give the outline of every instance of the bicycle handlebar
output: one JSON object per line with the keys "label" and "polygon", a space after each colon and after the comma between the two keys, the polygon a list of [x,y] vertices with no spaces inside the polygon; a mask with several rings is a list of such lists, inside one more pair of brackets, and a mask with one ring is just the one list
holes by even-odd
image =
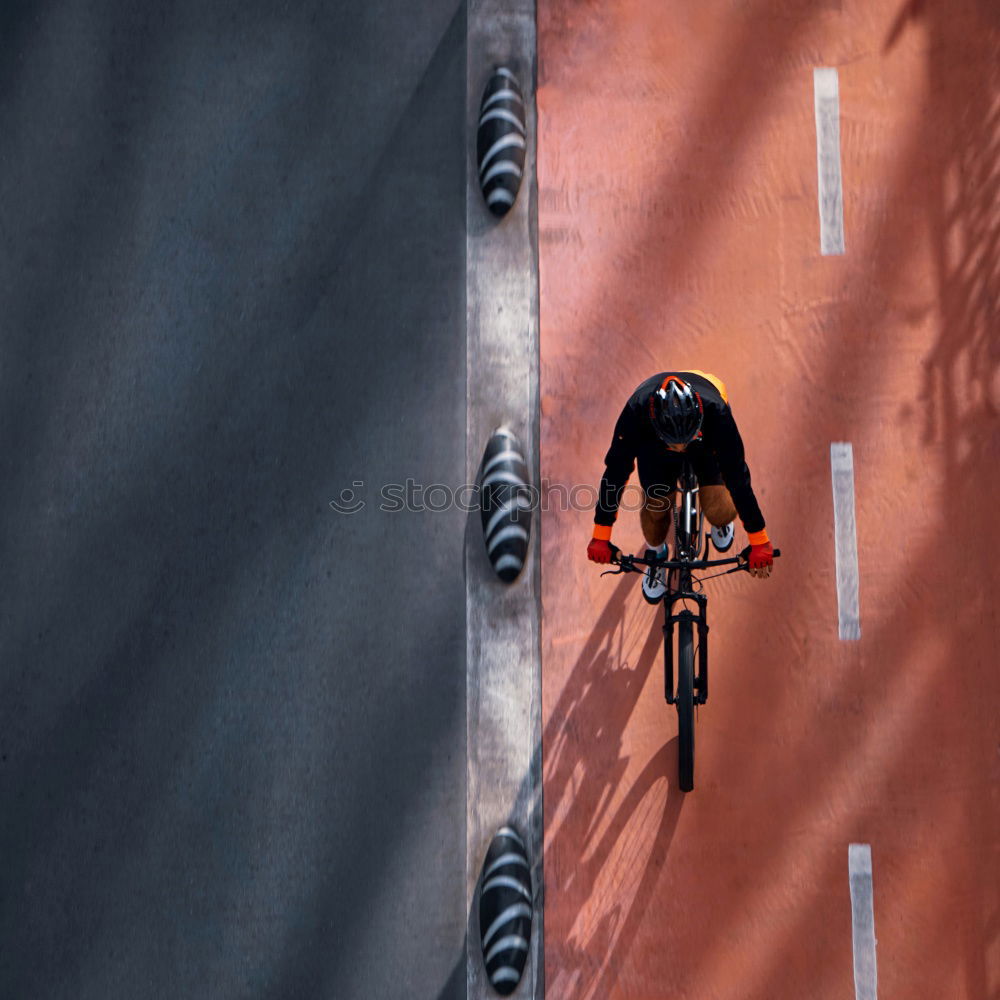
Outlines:
{"label": "bicycle handlebar", "polygon": [[[693,570],[702,570],[720,566],[742,564],[741,568],[748,568],[748,561],[745,550],[735,557],[715,560],[669,560],[658,558],[650,560],[634,555],[622,555],[621,550],[612,544],[613,553],[611,562],[621,567],[618,571],[609,572],[641,572],[639,566],[669,569],[676,569],[687,568]],[[781,556],[781,549],[775,549],[772,555],[777,558]]]}

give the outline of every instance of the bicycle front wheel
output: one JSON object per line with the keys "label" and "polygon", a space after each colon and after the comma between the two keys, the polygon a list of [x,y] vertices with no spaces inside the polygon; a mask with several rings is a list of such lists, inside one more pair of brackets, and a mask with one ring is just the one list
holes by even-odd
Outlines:
{"label": "bicycle front wheel", "polygon": [[678,623],[678,671],[676,701],[678,716],[679,788],[686,793],[693,789],[694,761],[694,659],[692,622],[681,619]]}

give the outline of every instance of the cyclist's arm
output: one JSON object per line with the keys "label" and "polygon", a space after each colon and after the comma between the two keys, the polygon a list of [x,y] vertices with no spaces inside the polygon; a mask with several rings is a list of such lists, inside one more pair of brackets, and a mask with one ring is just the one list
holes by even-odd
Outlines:
{"label": "cyclist's arm", "polygon": [[605,470],[600,483],[594,519],[594,538],[610,539],[612,526],[616,520],[621,494],[634,468],[636,453],[636,433],[635,417],[628,403],[617,420],[611,445],[605,457]]}
{"label": "cyclist's arm", "polygon": [[722,476],[751,544],[767,542],[764,519],[752,488],[750,472],[745,460],[745,451],[743,442],[729,406],[725,405],[714,416],[712,435],[714,448]]}

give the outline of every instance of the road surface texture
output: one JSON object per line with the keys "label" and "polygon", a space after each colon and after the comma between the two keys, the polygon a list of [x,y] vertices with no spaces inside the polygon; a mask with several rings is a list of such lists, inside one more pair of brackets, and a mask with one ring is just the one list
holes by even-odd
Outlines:
{"label": "road surface texture", "polygon": [[[464,997],[465,872],[465,655],[462,511],[385,513],[376,508],[383,483],[461,483],[465,464],[465,5],[461,3],[215,1],[158,5],[109,0],[10,1],[0,9],[0,526],[0,996],[14,1000]],[[365,510],[347,516],[329,507],[357,479]]]}
{"label": "road surface texture", "polygon": [[[874,996],[876,968],[861,960],[856,979],[852,895],[863,888],[864,844],[870,847],[878,996],[994,1000],[1000,997],[1000,676],[996,670],[997,456],[1000,452],[1000,177],[1000,10],[988,0],[940,4],[890,0],[711,0],[707,2],[544,0],[539,4],[541,474],[550,484],[550,506],[542,515],[542,604],[546,993],[553,1000],[794,1000]],[[602,578],[585,557],[593,511],[561,509],[552,484],[597,484],[617,413],[633,388],[652,372],[693,366],[725,380],[771,538],[784,554],[769,582],[734,576],[708,583],[712,650],[712,694],[697,718],[696,789],[686,796],[676,788],[676,715],[663,701],[659,614],[640,598],[638,576]],[[844,253],[821,253],[816,98],[814,69],[837,70]],[[849,444],[854,471],[860,638],[840,638],[831,450]],[[641,545],[634,511],[620,513],[613,540],[629,552]]]}

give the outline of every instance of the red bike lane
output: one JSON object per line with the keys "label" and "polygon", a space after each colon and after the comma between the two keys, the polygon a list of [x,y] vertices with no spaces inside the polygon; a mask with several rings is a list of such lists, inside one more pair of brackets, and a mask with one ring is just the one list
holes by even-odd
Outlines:
{"label": "red bike lane", "polygon": [[[883,996],[995,1000],[1000,994],[1000,771],[996,612],[990,587],[1000,549],[995,536],[1000,375],[996,346],[1000,232],[1000,22],[990,4],[961,0],[947,8],[900,2],[676,2],[543,3],[538,12],[541,472],[549,487],[541,521],[546,995],[557,1000],[670,997],[739,1000],[849,997],[855,980],[848,845],[870,844],[878,985]],[[585,556],[593,510],[566,502],[559,487],[596,486],[616,415],[633,387],[653,372],[673,368],[712,371],[726,382],[770,535],[784,553],[769,582],[734,576],[708,582],[712,691],[696,722],[696,790],[685,797],[676,787],[676,713],[664,703],[660,613],[642,602],[636,576],[602,578]],[[821,255],[814,68],[837,69],[845,253]],[[861,639],[839,638],[831,443],[852,445]],[[640,548],[638,514],[620,514],[612,541],[628,552]]]}

